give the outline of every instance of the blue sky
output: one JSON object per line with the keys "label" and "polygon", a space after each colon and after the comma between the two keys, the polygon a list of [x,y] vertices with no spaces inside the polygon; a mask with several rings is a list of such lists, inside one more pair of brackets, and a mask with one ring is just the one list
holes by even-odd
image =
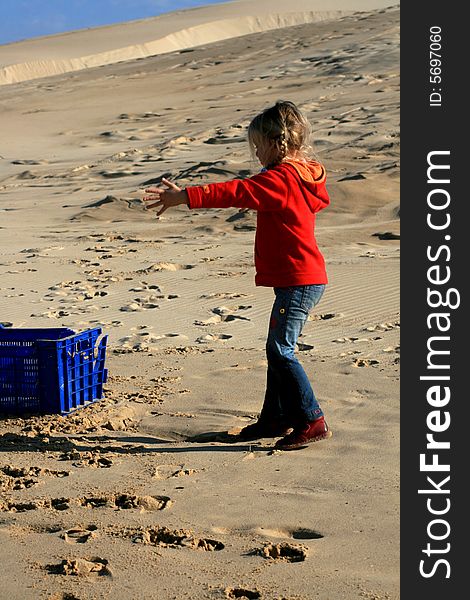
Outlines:
{"label": "blue sky", "polygon": [[188,8],[221,2],[223,0],[0,0],[0,44],[4,44],[34,37],[74,30],[151,17],[163,13]]}

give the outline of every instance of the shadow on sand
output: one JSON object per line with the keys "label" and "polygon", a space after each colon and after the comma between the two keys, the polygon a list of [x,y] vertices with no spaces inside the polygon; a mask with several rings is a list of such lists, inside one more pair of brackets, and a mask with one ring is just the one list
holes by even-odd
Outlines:
{"label": "shadow on sand", "polygon": [[100,436],[78,435],[62,436],[42,435],[32,436],[23,434],[7,433],[0,435],[0,452],[60,452],[65,453],[73,451],[85,452],[96,451],[120,454],[175,453],[206,452],[238,452],[271,451],[274,447],[253,443],[241,442],[237,436],[226,431],[218,431],[202,433],[179,441],[171,441],[149,436]]}

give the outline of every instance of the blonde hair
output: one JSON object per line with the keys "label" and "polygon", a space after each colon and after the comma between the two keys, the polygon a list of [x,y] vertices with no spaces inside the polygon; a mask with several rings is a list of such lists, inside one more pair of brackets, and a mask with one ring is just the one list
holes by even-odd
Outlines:
{"label": "blonde hair", "polygon": [[282,162],[286,157],[293,156],[300,159],[308,159],[312,151],[309,141],[311,130],[309,122],[295,104],[289,101],[280,100],[273,106],[266,109],[255,117],[251,122],[248,128],[248,140],[251,152],[254,157],[257,148],[263,149],[269,157],[269,166],[273,166]]}

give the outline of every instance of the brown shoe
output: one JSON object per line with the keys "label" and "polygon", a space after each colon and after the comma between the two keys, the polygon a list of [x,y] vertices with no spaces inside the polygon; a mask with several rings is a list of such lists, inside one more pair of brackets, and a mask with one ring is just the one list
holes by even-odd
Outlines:
{"label": "brown shoe", "polygon": [[268,421],[262,421],[258,420],[258,421],[243,428],[238,435],[238,438],[244,441],[250,441],[262,438],[273,437],[280,437],[285,436],[291,429],[284,424]]}
{"label": "brown shoe", "polygon": [[309,444],[318,441],[331,437],[332,433],[327,424],[323,416],[313,421],[305,424],[303,426],[295,427],[293,431],[280,440],[276,442],[275,447],[276,449],[287,450],[291,450],[305,447]]}

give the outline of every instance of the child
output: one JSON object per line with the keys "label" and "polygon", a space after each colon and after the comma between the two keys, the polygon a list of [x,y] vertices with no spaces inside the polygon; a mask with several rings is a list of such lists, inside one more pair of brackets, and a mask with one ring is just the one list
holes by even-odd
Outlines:
{"label": "child", "polygon": [[253,119],[248,128],[248,139],[251,150],[263,167],[261,173],[247,179],[180,188],[166,179],[162,180],[167,189],[156,187],[147,188],[144,201],[152,202],[147,208],[158,207],[158,216],[170,207],[185,204],[191,209],[237,207],[257,210],[257,226],[255,244],[256,285],[274,287],[275,298],[270,320],[266,349],[268,363],[266,391],[263,405],[258,421],[243,428],[238,437],[245,441],[268,437],[281,437],[274,446],[279,449],[287,450],[301,448],[308,444],[332,436],[304,369],[294,355],[296,343],[310,310],[319,302],[327,282],[324,259],[317,246],[314,234],[315,214],[329,204],[329,197],[325,187],[326,174],[323,165],[308,158],[309,123],[294,103],[287,101],[279,101]]}

